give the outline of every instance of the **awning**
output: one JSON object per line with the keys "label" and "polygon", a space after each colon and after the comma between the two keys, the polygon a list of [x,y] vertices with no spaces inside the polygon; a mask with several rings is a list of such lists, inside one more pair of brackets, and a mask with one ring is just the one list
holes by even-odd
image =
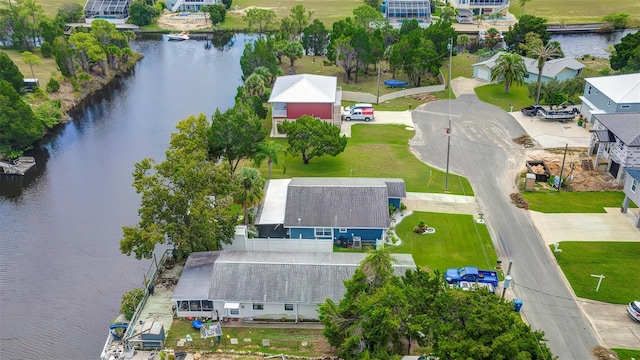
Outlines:
{"label": "awning", "polygon": [[607,129],[602,129],[604,130],[595,130],[594,132],[599,142],[608,143],[612,142],[616,142],[616,140],[613,134]]}
{"label": "awning", "polygon": [[224,309],[230,309],[235,310],[239,309],[240,305],[240,303],[225,303],[224,305]]}

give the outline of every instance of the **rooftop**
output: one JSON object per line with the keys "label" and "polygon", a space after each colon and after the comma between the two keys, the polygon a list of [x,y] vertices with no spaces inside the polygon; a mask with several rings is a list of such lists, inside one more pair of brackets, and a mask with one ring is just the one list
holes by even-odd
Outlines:
{"label": "rooftop", "polygon": [[603,94],[616,103],[640,103],[640,73],[635,73],[631,74],[627,74],[600,77],[588,78],[584,79],[590,84],[596,88]]}

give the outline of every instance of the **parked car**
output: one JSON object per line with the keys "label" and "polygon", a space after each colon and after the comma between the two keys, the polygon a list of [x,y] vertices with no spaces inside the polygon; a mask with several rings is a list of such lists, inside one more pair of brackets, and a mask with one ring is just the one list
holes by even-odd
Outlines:
{"label": "parked car", "polygon": [[357,103],[350,106],[345,107],[342,112],[342,118],[344,119],[346,116],[351,115],[351,112],[357,109],[373,109],[373,105],[369,103]]}
{"label": "parked car", "polygon": [[523,107],[521,110],[522,114],[532,117],[537,115],[539,110],[543,109],[543,107],[539,105],[529,105],[531,106]]}
{"label": "parked car", "polygon": [[357,108],[352,110],[349,114],[345,114],[343,118],[347,121],[354,120],[365,120],[363,121],[368,122],[371,120],[375,119],[375,115],[374,110],[373,108]]}
{"label": "parked car", "polygon": [[635,320],[640,322],[640,301],[632,301],[627,308],[627,310],[630,316]]}

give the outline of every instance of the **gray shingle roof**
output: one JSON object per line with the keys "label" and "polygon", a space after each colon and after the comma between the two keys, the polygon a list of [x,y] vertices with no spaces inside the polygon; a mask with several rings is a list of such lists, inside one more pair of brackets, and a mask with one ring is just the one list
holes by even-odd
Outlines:
{"label": "gray shingle roof", "polygon": [[[567,68],[573,70],[579,70],[585,67],[583,64],[573,58],[562,58],[558,59],[547,60],[543,68],[542,76],[550,78],[554,78],[562,71]],[[522,58],[528,73],[538,74],[538,60],[522,56]],[[498,58],[507,52],[499,51],[489,59],[472,65],[473,66],[484,65],[490,69],[494,67]]]}
{"label": "gray shingle roof", "polygon": [[294,178],[289,184],[287,192],[287,199],[284,223],[284,227],[331,227],[372,228],[388,228],[389,224],[388,204],[389,190],[384,180],[371,178]]}
{"label": "gray shingle roof", "polygon": [[613,114],[594,114],[595,119],[603,125],[627,146],[636,147],[640,147],[640,113],[617,113]]}
{"label": "gray shingle roof", "polygon": [[388,196],[391,198],[402,198],[406,197],[406,193],[405,184],[404,180],[399,178],[394,179],[394,178],[388,179],[379,179],[384,181],[387,186],[388,190]]}
{"label": "gray shingle roof", "polygon": [[[232,251],[223,251],[215,262],[209,299],[223,301],[243,301],[273,303],[296,303],[313,304],[322,303],[327,297],[337,302],[343,297],[345,290],[343,281],[352,277],[360,262],[369,255],[364,253],[331,253]],[[410,254],[392,254],[397,261],[394,265],[395,275],[402,276],[407,269],[415,269],[416,266]]]}
{"label": "gray shingle roof", "polygon": [[211,282],[211,278],[215,262],[221,252],[199,252],[197,253],[192,253],[187,260],[183,269],[178,283],[172,295],[172,301],[181,300],[185,300],[208,299]]}

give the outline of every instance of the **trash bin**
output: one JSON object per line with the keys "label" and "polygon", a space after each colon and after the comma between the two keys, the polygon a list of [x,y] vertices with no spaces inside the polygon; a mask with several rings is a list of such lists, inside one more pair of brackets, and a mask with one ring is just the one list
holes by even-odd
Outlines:
{"label": "trash bin", "polygon": [[517,299],[517,298],[513,300],[514,304],[514,307],[516,312],[520,312],[521,308],[522,308],[523,302],[521,299]]}

